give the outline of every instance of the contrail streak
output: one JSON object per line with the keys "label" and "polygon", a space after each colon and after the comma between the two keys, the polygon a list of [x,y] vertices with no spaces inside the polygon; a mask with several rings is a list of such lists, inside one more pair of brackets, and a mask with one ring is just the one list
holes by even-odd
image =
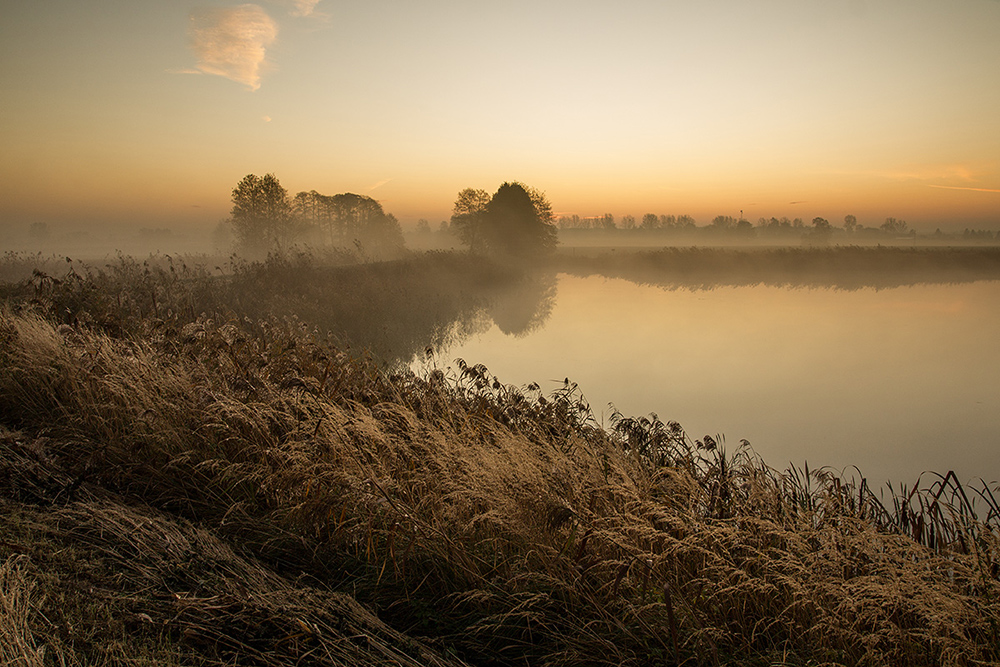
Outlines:
{"label": "contrail streak", "polygon": [[928,187],[943,189],[962,190],[974,191],[979,192],[1000,193],[1000,189],[977,188],[973,187],[954,186],[932,185],[928,185]]}

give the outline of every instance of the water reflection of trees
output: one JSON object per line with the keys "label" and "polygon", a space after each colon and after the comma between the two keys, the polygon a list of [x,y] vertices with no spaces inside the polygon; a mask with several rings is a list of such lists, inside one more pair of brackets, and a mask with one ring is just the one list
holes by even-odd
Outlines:
{"label": "water reflection of trees", "polygon": [[554,273],[536,273],[525,275],[522,279],[493,295],[487,310],[492,320],[504,334],[517,337],[524,336],[542,327],[550,316],[555,302],[556,290],[556,278]]}
{"label": "water reflection of trees", "polygon": [[909,285],[959,283],[981,280],[1000,280],[1000,248],[915,248],[850,246],[827,248],[732,249],[724,248],[665,248],[651,251],[617,252],[590,256],[565,254],[555,261],[559,271],[579,276],[600,275],[673,289],[710,289],[721,286],[738,286],[763,285],[785,287],[821,287],[849,290],[868,288],[882,289]]}
{"label": "water reflection of trees", "polygon": [[399,261],[336,267],[318,265],[308,259],[283,265],[279,262],[244,269],[234,280],[231,299],[236,311],[254,316],[293,316],[320,332],[329,332],[357,350],[364,349],[385,363],[406,363],[429,348],[442,351],[486,330],[495,322],[506,335],[523,335],[541,326],[552,311],[556,287],[555,274],[531,272],[463,254],[438,253]]}

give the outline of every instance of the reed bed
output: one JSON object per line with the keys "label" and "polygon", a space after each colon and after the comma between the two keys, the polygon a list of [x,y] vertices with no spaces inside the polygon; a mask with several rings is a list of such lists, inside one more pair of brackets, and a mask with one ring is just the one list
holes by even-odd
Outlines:
{"label": "reed bed", "polygon": [[480,365],[459,363],[452,375],[437,370],[422,377],[349,353],[299,321],[199,314],[175,305],[197,294],[197,280],[173,292],[157,317],[151,300],[120,308],[130,293],[71,290],[107,310],[67,318],[60,285],[35,280],[36,294],[0,310],[0,600],[5,609],[0,628],[12,664],[397,665],[973,665],[1000,662],[1000,527],[994,487],[963,488],[953,475],[882,498],[865,485],[821,470],[772,470],[743,443],[731,450],[715,439],[692,440],[674,422],[616,414],[608,429],[598,427],[579,388],[569,382],[553,394],[506,385]]}

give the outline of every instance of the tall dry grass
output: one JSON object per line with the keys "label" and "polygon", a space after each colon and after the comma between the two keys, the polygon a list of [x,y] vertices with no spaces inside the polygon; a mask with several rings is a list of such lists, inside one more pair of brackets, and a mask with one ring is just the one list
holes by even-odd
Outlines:
{"label": "tall dry grass", "polygon": [[[324,346],[307,332],[265,323],[249,331],[231,323],[197,322],[154,341],[129,341],[5,311],[0,384],[1,422],[43,441],[50,461],[64,472],[64,484],[37,494],[58,501],[62,538],[111,551],[133,569],[118,578],[167,593],[162,571],[176,569],[173,594],[192,597],[197,584],[184,576],[184,540],[176,536],[144,541],[144,526],[188,521],[253,563],[256,574],[235,571],[217,585],[232,596],[238,583],[277,575],[312,582],[317,593],[296,593],[301,601],[331,589],[371,605],[383,621],[413,636],[432,638],[470,663],[553,664],[743,663],[776,660],[849,664],[972,664],[997,658],[997,528],[956,511],[947,537],[925,545],[892,523],[865,492],[816,471],[780,474],[743,449],[731,455],[716,441],[690,442],[678,427],[650,419],[617,418],[611,432],[597,429],[574,387],[549,397],[505,386],[480,367],[461,364],[458,377],[393,375]],[[238,616],[234,636],[212,640],[218,656],[275,665],[279,630],[271,630],[252,653],[243,638],[255,623]],[[202,645],[183,617],[150,603],[144,613],[190,651]],[[943,493],[917,495],[946,508]],[[150,507],[136,520],[122,505]],[[254,616],[227,598],[221,608]],[[102,494],[113,494],[113,504],[92,504]]]}
{"label": "tall dry grass", "polygon": [[18,281],[0,282],[0,298],[21,305],[31,303],[56,322],[97,328],[118,337],[157,335],[151,329],[175,330],[198,319],[257,321],[295,319],[320,332],[332,334],[341,348],[376,357],[384,364],[407,363],[429,345],[439,347],[453,336],[488,325],[486,307],[501,326],[516,327],[531,326],[533,311],[545,307],[545,288],[516,267],[506,267],[468,254],[433,252],[389,262],[349,264],[350,257],[331,251],[321,253],[306,251],[268,256],[267,260],[250,262],[237,258],[205,264],[202,257],[151,256],[141,261],[124,255],[100,265],[64,258],[53,259],[9,254],[0,259],[0,274],[28,275]]}
{"label": "tall dry grass", "polygon": [[[170,319],[147,312],[152,302],[67,321],[38,296],[38,304],[0,310],[0,426],[1,520],[0,561],[19,564],[17,591],[34,581],[37,589],[0,630],[58,650],[65,663],[292,664],[590,665],[709,664],[972,665],[1000,661],[1000,538],[994,488],[965,489],[950,477],[882,499],[865,486],[819,470],[774,471],[743,444],[731,450],[711,437],[692,442],[677,424],[616,414],[609,429],[598,428],[579,389],[569,382],[554,394],[507,386],[481,366],[459,363],[454,375],[389,371],[365,357],[348,353],[296,322],[220,318],[217,314]],[[116,294],[86,293],[88,303],[115,303]]]}
{"label": "tall dry grass", "polygon": [[40,667],[44,664],[44,647],[36,644],[29,622],[33,606],[38,604],[31,599],[35,586],[29,575],[25,571],[22,556],[15,555],[7,558],[0,566],[0,636],[0,664],[21,667]]}

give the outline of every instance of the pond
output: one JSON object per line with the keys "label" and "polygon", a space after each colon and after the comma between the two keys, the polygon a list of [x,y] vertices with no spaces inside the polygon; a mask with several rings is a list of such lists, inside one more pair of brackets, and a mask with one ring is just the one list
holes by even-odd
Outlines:
{"label": "pond", "polygon": [[1000,281],[852,289],[755,285],[696,289],[641,285],[621,279],[561,274],[552,279],[545,300],[528,326],[503,326],[502,307],[485,323],[438,352],[432,364],[455,367],[454,359],[483,364],[504,382],[520,386],[536,381],[547,394],[568,379],[579,384],[599,420],[607,426],[613,406],[628,416],[656,413],[663,421],[678,421],[692,438],[722,435],[730,452],[745,438],[770,466],[824,466],[858,476],[855,466],[874,488],[891,482],[912,484],[923,471],[954,472],[963,482],[981,477],[992,482],[1000,476]]}

